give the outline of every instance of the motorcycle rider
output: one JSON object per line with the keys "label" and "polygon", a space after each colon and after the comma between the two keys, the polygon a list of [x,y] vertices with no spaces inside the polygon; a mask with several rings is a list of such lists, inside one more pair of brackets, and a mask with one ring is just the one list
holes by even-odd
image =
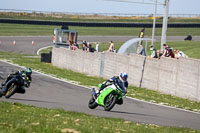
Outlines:
{"label": "motorcycle rider", "polygon": [[19,82],[24,85],[20,87],[22,88],[18,89],[18,91],[16,92],[24,94],[25,92],[25,87],[29,88],[27,87],[29,87],[32,80],[31,76],[32,72],[32,69],[31,68],[27,68],[24,70],[20,70],[8,75],[8,76],[4,83],[2,83],[2,90],[0,92],[1,95],[5,95],[5,92],[6,94],[8,88],[7,87],[7,82],[11,79],[16,76],[19,76],[20,78]]}
{"label": "motorcycle rider", "polygon": [[128,79],[128,74],[126,72],[122,72],[118,75],[120,76],[115,76],[104,82],[102,84],[98,91],[99,92],[97,92],[93,90],[93,94],[96,99],[99,94],[100,92],[101,91],[108,86],[113,84],[117,84],[122,90],[123,88],[123,94],[125,95],[127,92],[128,84],[127,77]]}

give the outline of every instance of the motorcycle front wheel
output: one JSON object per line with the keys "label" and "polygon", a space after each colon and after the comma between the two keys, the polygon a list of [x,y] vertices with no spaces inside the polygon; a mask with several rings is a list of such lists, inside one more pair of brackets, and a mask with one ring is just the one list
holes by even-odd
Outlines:
{"label": "motorcycle front wheel", "polygon": [[11,82],[9,86],[8,84],[8,89],[5,95],[5,98],[9,98],[15,93],[17,89],[17,84],[16,86],[14,82]]}
{"label": "motorcycle front wheel", "polygon": [[90,100],[89,99],[88,107],[91,109],[95,109],[98,105],[95,101],[95,100],[92,96]]}
{"label": "motorcycle front wheel", "polygon": [[105,103],[103,104],[105,104],[104,109],[106,111],[110,111],[114,106],[116,102],[117,98],[117,97],[114,93],[110,93],[105,99]]}

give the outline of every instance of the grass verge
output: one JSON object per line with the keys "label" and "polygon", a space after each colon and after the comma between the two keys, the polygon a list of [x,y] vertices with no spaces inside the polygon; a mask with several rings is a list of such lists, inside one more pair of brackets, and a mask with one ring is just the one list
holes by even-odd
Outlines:
{"label": "grass verge", "polygon": [[165,127],[152,124],[149,125],[145,124],[136,123],[120,119],[112,118],[97,117],[89,115],[82,113],[65,111],[61,109],[48,109],[31,106],[16,103],[0,102],[0,113],[1,111],[0,120],[0,133],[32,133],[37,132],[48,133],[52,132],[53,133],[68,133],[66,132],[75,133],[91,133],[95,132],[102,133],[145,133],[173,133],[177,132],[182,133],[200,133],[200,130],[194,130],[183,128]]}

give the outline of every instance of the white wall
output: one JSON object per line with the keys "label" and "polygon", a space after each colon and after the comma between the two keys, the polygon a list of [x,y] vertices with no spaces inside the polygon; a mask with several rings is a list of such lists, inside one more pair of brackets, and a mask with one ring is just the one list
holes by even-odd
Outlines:
{"label": "white wall", "polygon": [[101,53],[95,52],[97,53],[84,52],[80,50],[72,51],[68,49],[64,48],[58,48],[54,47],[52,54],[52,64],[55,66],[72,70],[74,71],[89,74],[87,75],[100,76],[106,78],[110,78],[113,76],[118,74],[123,71],[128,72],[129,76],[128,80],[130,84],[135,86],[159,91],[165,93],[181,97],[200,101],[200,60],[182,58],[177,60],[177,59],[164,58],[158,59],[154,59],[146,57],[133,54],[127,55],[120,55],[120,54],[105,52],[107,53]]}

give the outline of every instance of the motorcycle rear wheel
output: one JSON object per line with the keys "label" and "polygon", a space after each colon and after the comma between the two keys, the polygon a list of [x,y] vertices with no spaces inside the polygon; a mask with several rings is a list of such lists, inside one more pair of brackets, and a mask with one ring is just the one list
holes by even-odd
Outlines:
{"label": "motorcycle rear wheel", "polygon": [[5,95],[5,98],[9,98],[15,93],[17,89],[17,85],[14,84],[16,83],[12,82],[7,91]]}
{"label": "motorcycle rear wheel", "polygon": [[90,100],[89,99],[88,107],[91,109],[95,109],[98,105],[95,101],[95,100],[92,96]]}

